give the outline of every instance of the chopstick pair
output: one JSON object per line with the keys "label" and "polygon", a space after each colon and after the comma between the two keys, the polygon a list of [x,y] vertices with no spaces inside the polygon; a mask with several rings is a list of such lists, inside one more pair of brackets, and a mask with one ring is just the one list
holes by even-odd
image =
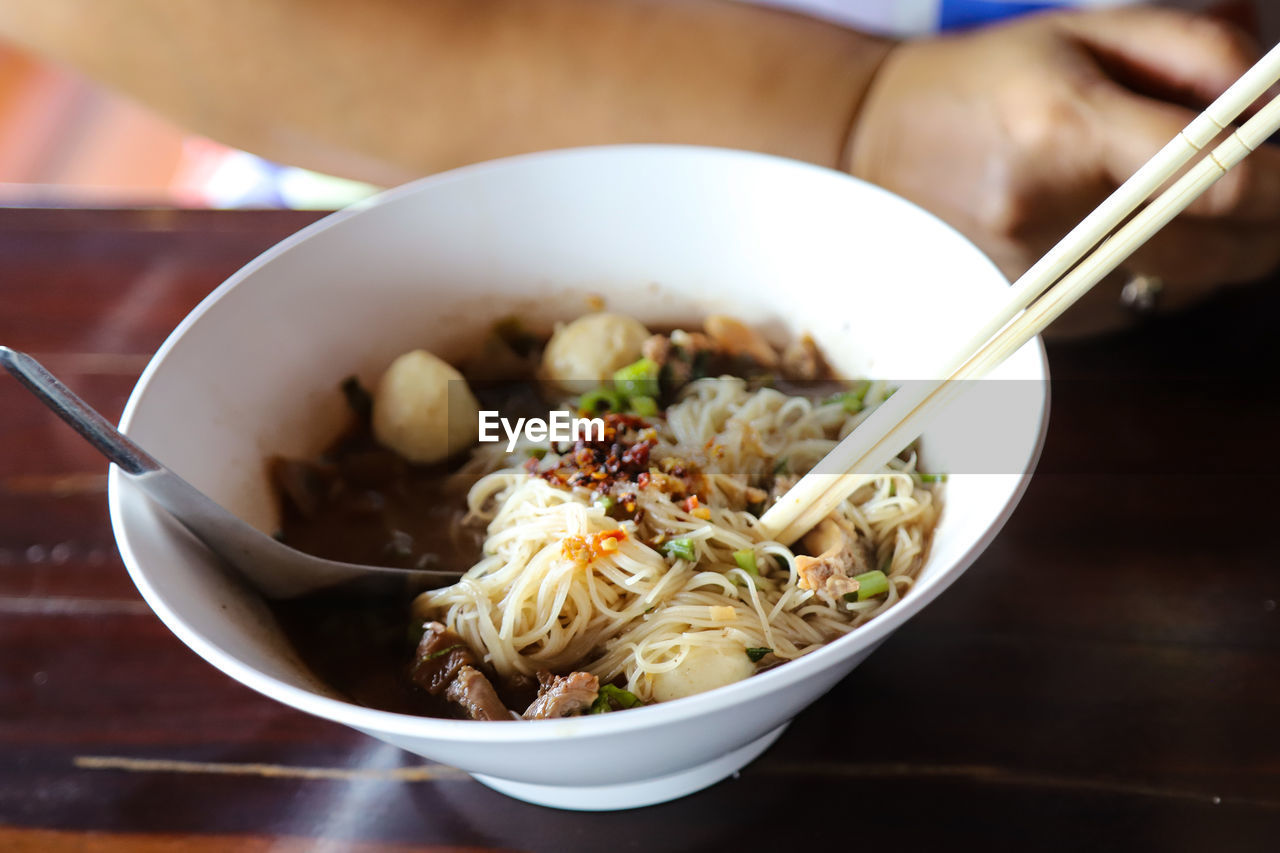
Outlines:
{"label": "chopstick pair", "polygon": [[1280,48],[1278,44],[1167,144],[1014,283],[1004,304],[942,367],[944,378],[908,385],[884,402],[760,518],[765,535],[788,546],[813,527],[921,433],[927,420],[956,394],[963,380],[980,378],[1023,346],[1280,128],[1280,95],[1274,98],[1160,195],[1122,224],[1149,196],[1189,162],[1280,79]]}

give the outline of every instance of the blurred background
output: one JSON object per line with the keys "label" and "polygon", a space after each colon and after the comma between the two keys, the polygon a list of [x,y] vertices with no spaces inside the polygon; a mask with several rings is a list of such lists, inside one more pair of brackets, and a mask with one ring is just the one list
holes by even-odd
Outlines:
{"label": "blurred background", "polygon": [[[158,206],[173,207],[334,209],[358,200],[380,189],[370,185],[276,164],[186,131],[149,110],[102,87],[71,70],[42,59],[0,40],[0,206],[105,207]],[[805,5],[827,18],[870,30],[908,36],[939,28],[968,25],[1054,5],[1119,5],[1130,0],[839,0],[806,0]],[[1164,4],[1200,9],[1248,6],[1247,16],[1268,46],[1280,39],[1280,2],[1240,0],[1169,0]],[[755,0],[782,7],[797,6],[797,0]]]}
{"label": "blurred background", "polygon": [[377,187],[276,164],[185,131],[151,111],[100,86],[73,71],[46,61],[0,40],[0,206],[82,206],[115,207],[147,206],[206,207],[271,207],[329,209],[342,206],[375,192]]}

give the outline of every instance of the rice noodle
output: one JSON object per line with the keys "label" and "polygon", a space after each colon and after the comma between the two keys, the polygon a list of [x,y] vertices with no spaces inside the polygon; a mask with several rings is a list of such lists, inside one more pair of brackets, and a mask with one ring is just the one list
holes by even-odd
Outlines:
{"label": "rice noodle", "polygon": [[[516,466],[487,473],[469,490],[470,516],[488,524],[483,558],[454,585],[422,594],[415,602],[415,616],[445,622],[502,676],[583,669],[608,682],[620,678],[641,700],[652,701],[651,676],[678,667],[691,648],[768,649],[780,660],[794,659],[851,630],[892,606],[910,589],[924,559],[939,508],[932,489],[911,476],[916,459],[896,460],[834,511],[844,525],[868,538],[890,582],[888,594],[861,602],[824,601],[814,591],[800,588],[793,550],[762,537],[757,516],[748,510],[746,486],[771,487],[780,461],[795,475],[815,464],[862,415],[848,415],[839,403],[822,404],[769,389],[750,390],[743,380],[727,377],[694,382],[664,416],[647,419],[657,431],[651,459],[679,458],[698,470],[704,518],[687,511],[654,483],[636,491],[640,522],[611,519],[590,490],[563,488]],[[566,541],[622,529],[626,536],[585,563],[567,554]],[[696,549],[696,560],[672,559],[650,543],[687,537]],[[738,567],[733,552],[750,549],[757,555],[758,578]],[[487,447],[471,463],[473,470],[512,459]],[[544,465],[561,458],[549,452]]]}

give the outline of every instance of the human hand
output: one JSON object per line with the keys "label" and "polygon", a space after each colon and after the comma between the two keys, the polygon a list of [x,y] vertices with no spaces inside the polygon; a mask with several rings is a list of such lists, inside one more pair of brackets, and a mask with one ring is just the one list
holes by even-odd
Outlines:
{"label": "human hand", "polygon": [[[1172,137],[1255,61],[1258,48],[1244,32],[1220,20],[1164,9],[1132,8],[1034,15],[1006,25],[954,36],[903,43],[890,54],[867,95],[849,144],[847,165],[853,173],[915,201],[946,219],[982,247],[1011,278],[1016,278]],[[1183,308],[1224,285],[1255,280],[1280,266],[1280,150],[1265,145],[1219,182],[1129,259],[1127,269],[1163,280],[1160,308]],[[1104,282],[1053,325],[1057,333],[1095,332],[1125,324],[1130,316],[1119,303],[1119,281]]]}

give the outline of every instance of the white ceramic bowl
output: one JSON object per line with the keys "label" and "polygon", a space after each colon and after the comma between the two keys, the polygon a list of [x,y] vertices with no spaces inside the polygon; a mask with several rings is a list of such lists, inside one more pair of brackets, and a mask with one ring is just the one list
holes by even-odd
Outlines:
{"label": "white ceramic bowl", "polygon": [[[597,294],[610,307],[656,325],[697,322],[708,311],[731,313],[783,336],[809,331],[842,373],[901,380],[928,375],[939,353],[956,343],[1008,285],[980,251],[939,220],[885,191],[831,171],[760,155],[698,148],[640,146],[550,152],[474,166],[417,181],[325,219],[274,247],[231,277],[183,321],[148,365],[129,402],[121,426],[176,471],[266,532],[275,528],[275,509],[263,462],[272,454],[314,455],[336,434],[346,414],[335,383],[354,371],[369,383],[397,353],[423,345],[448,359],[475,345],[496,319],[516,312],[535,325],[584,314]],[[990,542],[1020,496],[1042,441],[1046,412],[1044,352],[1036,341],[1023,349],[999,371],[1030,391],[1005,400],[994,418],[989,410],[941,420],[923,443],[931,469],[952,472],[930,558],[915,589],[885,615],[800,660],[718,690],[661,705],[608,715],[519,723],[491,723],[411,717],[352,705],[309,673],[288,646],[262,602],[218,572],[213,557],[113,469],[108,500],[120,551],[143,597],[175,634],[214,666],[264,695],[465,771],[502,792],[534,802],[577,809],[620,809],[679,797],[726,777],[768,747],[795,714],[821,695],[956,578]],[[1004,462],[977,474],[965,454],[977,416],[984,436],[998,434]]]}

